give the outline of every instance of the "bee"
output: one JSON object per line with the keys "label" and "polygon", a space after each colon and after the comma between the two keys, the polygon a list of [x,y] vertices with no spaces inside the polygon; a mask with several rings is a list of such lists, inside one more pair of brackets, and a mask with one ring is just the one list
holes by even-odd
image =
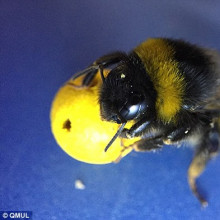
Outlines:
{"label": "bee", "polygon": [[[119,129],[107,145],[105,151],[109,150],[108,149],[118,136],[125,138],[132,138],[140,136],[142,139],[134,143],[132,147],[139,151],[148,151],[161,149],[166,144],[170,144],[178,146],[183,144],[188,143],[195,147],[195,154],[188,170],[188,180],[191,190],[204,207],[208,204],[206,200],[199,192],[197,188],[196,181],[203,171],[208,161],[218,153],[219,149],[220,102],[220,56],[218,52],[214,50],[205,48],[180,40],[164,38],[153,38],[145,41],[135,48],[129,53],[118,51],[105,55],[99,58],[91,65],[87,68],[77,73],[73,76],[73,80],[80,76],[85,75],[81,86],[89,86],[99,70],[103,82],[99,94],[100,115],[103,120],[110,121],[119,124]],[[105,77],[102,71],[106,68],[110,68],[109,74]],[[133,125],[128,129],[124,127],[128,121],[132,121]]]}

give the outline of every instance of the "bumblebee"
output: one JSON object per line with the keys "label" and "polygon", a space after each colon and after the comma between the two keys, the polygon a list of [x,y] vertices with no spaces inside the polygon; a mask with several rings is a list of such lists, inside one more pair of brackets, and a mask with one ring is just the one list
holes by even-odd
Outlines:
{"label": "bumblebee", "polygon": [[[220,102],[220,56],[217,51],[200,47],[184,41],[164,38],[152,38],[142,43],[129,53],[117,51],[98,58],[94,63],[87,68],[75,74],[72,79],[76,79],[80,76],[85,75],[83,82],[81,86],[89,86],[97,72],[100,71],[103,82],[99,92],[100,115],[103,120],[115,122],[120,125],[118,131],[106,146],[105,151],[107,150],[118,136],[126,138],[132,138],[141,136],[141,140],[134,143],[131,147],[138,151],[148,151],[161,149],[166,144],[179,146],[185,143],[189,143],[196,148],[195,155],[188,170],[188,180],[191,190],[204,207],[208,204],[206,200],[198,191],[196,183],[196,179],[201,175],[208,161],[218,153],[219,149]],[[130,120],[134,123],[129,129],[125,129],[124,125]],[[112,69],[106,77],[103,73],[104,68]]]}

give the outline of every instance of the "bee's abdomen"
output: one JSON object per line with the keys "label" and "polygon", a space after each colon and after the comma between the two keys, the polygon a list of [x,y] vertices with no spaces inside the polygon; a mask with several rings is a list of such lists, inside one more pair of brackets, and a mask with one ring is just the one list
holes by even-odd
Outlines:
{"label": "bee's abdomen", "polygon": [[212,55],[207,53],[207,50],[197,47],[199,46],[194,45],[181,41],[177,41],[166,39],[167,43],[173,48],[175,52],[174,54],[174,58],[177,62],[178,68],[181,73],[184,77],[185,81],[185,92],[184,97],[185,95],[184,103],[185,105],[194,106],[198,105],[207,99],[212,93],[215,86],[216,80],[218,76],[215,72],[216,71],[213,65]]}

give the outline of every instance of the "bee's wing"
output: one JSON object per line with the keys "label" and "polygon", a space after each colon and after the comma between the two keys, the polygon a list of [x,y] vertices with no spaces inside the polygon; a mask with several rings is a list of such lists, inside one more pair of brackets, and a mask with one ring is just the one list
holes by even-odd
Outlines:
{"label": "bee's wing", "polygon": [[205,103],[207,103],[201,108],[205,111],[219,111],[220,113],[220,91],[219,91],[215,94],[213,94],[215,95],[207,99]]}

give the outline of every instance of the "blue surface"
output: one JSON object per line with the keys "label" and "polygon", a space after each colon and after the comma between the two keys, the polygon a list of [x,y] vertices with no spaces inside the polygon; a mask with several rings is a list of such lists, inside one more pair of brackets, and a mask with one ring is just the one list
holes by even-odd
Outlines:
{"label": "blue surface", "polygon": [[[142,41],[149,37],[169,37],[180,38],[209,47],[220,49],[220,0],[206,1],[159,1],[155,0],[143,1],[103,1],[99,0],[87,1],[56,0],[50,1],[26,1],[0,0],[0,152],[0,210],[22,210],[33,211],[33,219],[39,220],[82,219],[200,219],[220,219],[220,157],[210,162],[205,172],[199,180],[199,186],[202,187],[209,200],[209,208],[201,210],[199,203],[193,196],[188,186],[186,176],[188,166],[192,158],[193,152],[188,147],[179,149],[166,147],[163,151],[156,153],[143,154],[133,152],[118,164],[100,165],[92,165],[79,162],[71,158],[60,149],[53,138],[50,129],[49,113],[52,100],[59,87],[75,72],[84,68],[96,58],[113,50],[123,50],[128,51]],[[85,183],[86,189],[81,191],[74,188],[74,181],[79,178]]]}

